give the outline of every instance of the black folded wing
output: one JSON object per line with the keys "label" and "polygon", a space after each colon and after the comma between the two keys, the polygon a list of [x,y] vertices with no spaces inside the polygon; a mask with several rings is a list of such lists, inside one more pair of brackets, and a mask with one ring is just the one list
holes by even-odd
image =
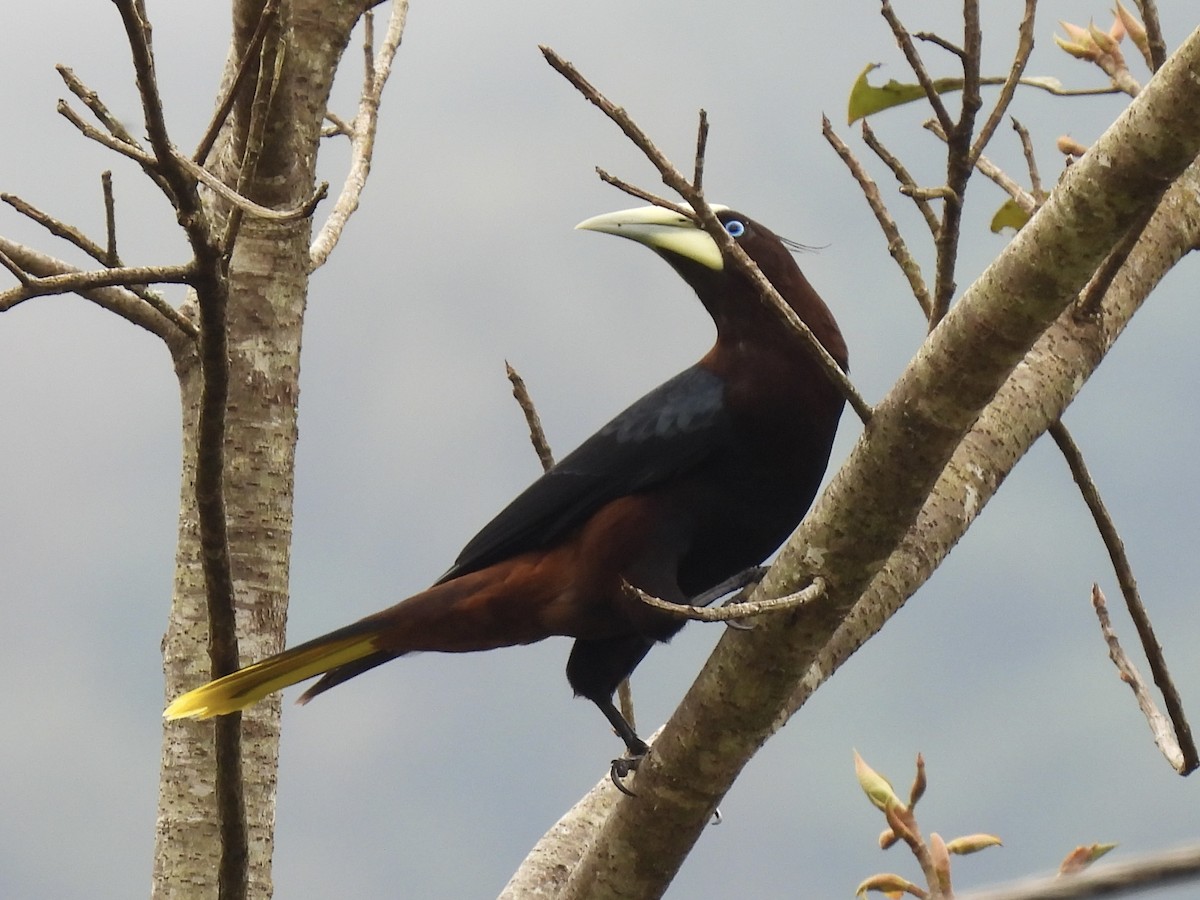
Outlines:
{"label": "black folded wing", "polygon": [[642,492],[697,466],[730,439],[731,425],[724,401],[724,379],[698,365],[683,371],[631,405],[522,492],[465,546],[455,563],[439,582],[471,572],[515,555],[554,544],[607,503],[620,497]]}

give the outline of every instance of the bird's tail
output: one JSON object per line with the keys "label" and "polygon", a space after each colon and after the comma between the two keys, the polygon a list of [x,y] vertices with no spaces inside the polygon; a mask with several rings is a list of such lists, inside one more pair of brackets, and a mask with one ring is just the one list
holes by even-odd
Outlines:
{"label": "bird's tail", "polygon": [[246,667],[179,696],[163,711],[166,719],[192,718],[203,719],[240,710],[276,691],[343,665],[358,661],[376,652],[377,632],[355,623]]}
{"label": "bird's tail", "polygon": [[196,688],[175,699],[164,711],[166,719],[207,718],[240,710],[278,690],[318,675],[325,675],[300,698],[301,704],[331,687],[398,656],[415,651],[466,652],[533,642],[554,634],[572,633],[554,618],[554,599],[564,591],[559,581],[545,577],[551,567],[514,559],[440,583],[387,609]]}

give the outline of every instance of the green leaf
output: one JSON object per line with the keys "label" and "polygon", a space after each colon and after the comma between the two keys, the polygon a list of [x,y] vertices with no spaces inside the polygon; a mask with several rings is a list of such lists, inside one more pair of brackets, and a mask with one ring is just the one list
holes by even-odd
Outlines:
{"label": "green leaf", "polygon": [[[870,72],[879,67],[878,62],[867,65],[856,79],[850,93],[848,108],[848,124],[889,108],[924,99],[926,95],[924,88],[917,84],[903,84],[891,79],[881,87],[876,87],[869,84],[867,77]],[[942,78],[933,80],[934,89],[939,94],[962,89],[964,81],[960,78]]]}

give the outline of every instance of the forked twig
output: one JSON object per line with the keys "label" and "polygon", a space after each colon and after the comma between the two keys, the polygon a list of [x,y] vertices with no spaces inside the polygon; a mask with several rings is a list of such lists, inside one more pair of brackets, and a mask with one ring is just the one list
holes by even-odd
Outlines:
{"label": "forked twig", "polygon": [[[895,221],[882,198],[877,185],[848,147],[835,132],[827,116],[823,116],[822,133],[846,166],[860,187],[886,238],[889,252],[907,279],[914,296],[928,319],[931,313],[932,302],[919,265],[911,253]],[[927,211],[929,206],[922,201],[918,201],[918,206]],[[935,220],[930,226],[936,230],[937,224]]]}

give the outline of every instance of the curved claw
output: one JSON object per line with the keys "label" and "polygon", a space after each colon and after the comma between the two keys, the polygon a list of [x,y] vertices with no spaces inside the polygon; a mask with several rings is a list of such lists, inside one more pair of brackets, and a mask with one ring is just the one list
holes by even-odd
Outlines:
{"label": "curved claw", "polygon": [[610,771],[610,778],[615,787],[622,793],[635,798],[637,794],[625,786],[622,780],[632,773],[636,771],[646,754],[642,753],[637,755],[626,756],[612,760]]}

